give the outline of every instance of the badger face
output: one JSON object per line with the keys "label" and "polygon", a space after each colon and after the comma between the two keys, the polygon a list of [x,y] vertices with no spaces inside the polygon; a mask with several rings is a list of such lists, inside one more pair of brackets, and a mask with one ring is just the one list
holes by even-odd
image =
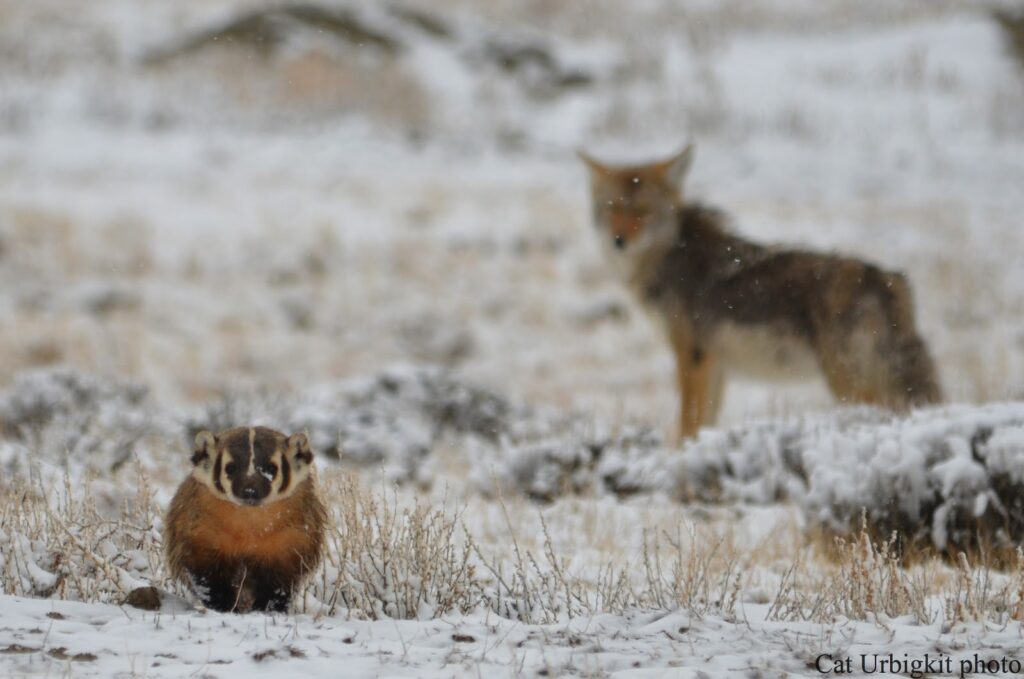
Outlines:
{"label": "badger face", "polygon": [[313,455],[305,434],[287,435],[265,427],[239,427],[223,431],[215,435],[203,430],[196,436],[193,457],[193,477],[220,498],[240,505],[254,507],[278,501],[291,495],[310,474]]}

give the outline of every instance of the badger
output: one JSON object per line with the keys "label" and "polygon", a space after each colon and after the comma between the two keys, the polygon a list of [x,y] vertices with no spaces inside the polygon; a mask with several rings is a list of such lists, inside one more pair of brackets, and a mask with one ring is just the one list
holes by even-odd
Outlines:
{"label": "badger", "polygon": [[265,427],[237,427],[214,434],[203,430],[196,435],[190,475],[182,482],[172,500],[165,520],[164,545],[169,575],[189,587],[208,608],[225,612],[286,611],[298,586],[320,564],[328,515],[316,489],[312,450],[305,434],[286,435]]}

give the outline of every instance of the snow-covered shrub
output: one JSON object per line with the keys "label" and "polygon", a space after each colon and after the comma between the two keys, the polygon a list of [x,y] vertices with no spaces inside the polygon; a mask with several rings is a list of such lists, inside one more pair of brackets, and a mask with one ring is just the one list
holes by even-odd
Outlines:
{"label": "snow-covered shrub", "polygon": [[[146,387],[132,382],[108,379],[61,367],[20,372],[9,387],[0,394],[0,435],[18,445],[30,448],[46,462],[60,466],[68,465],[100,473],[116,470],[130,460],[137,446],[146,441],[174,435],[173,418],[161,414],[150,401]],[[8,469],[15,472],[27,470]],[[27,461],[21,456],[20,463]]]}
{"label": "snow-covered shrub", "polygon": [[147,390],[144,386],[118,381],[109,381],[64,367],[52,369],[31,370],[17,374],[11,387],[0,396],[0,413],[5,431],[25,436],[30,430],[40,429],[63,417],[75,416],[83,420],[91,419],[96,413],[105,409],[111,403],[123,406],[137,406],[145,399]]}
{"label": "snow-covered shrub", "polygon": [[[800,505],[808,526],[841,535],[856,533],[863,513],[874,536],[884,541],[895,530],[903,545],[929,546],[940,551],[1012,547],[1024,537],[1024,404],[996,404],[925,409],[904,417],[872,408],[853,408],[787,419],[756,421],[727,429],[707,430],[680,450],[669,449],[651,428],[633,425],[614,428],[586,416],[521,404],[436,367],[399,367],[374,376],[316,384],[299,393],[263,391],[231,393],[183,419],[176,410],[162,411],[149,401],[143,388],[59,369],[23,373],[0,397],[0,463],[17,477],[25,477],[26,461],[37,459],[54,467],[99,471],[109,475],[139,450],[187,447],[197,430],[261,424],[291,432],[306,431],[325,464],[336,458],[347,465],[384,472],[389,481],[426,486],[434,482],[442,458],[449,469],[462,469],[469,487],[490,497],[515,492],[546,503],[566,494],[628,494],[664,492],[683,501],[773,503],[787,500]],[[144,468],[153,455],[141,455]]]}
{"label": "snow-covered shrub", "polygon": [[548,502],[566,494],[609,493],[620,496],[656,490],[661,484],[668,461],[659,436],[649,427],[627,426],[614,433],[597,423],[580,416],[553,416],[540,411],[518,421],[497,446],[477,441],[470,454],[473,463],[470,478],[476,488],[488,496],[508,491],[522,493],[533,499]]}
{"label": "snow-covered shrub", "polygon": [[143,482],[133,500],[123,504],[116,515],[110,516],[99,509],[88,486],[76,488],[68,478],[63,486],[20,485],[0,495],[0,563],[0,581],[5,594],[121,604],[134,589],[164,580],[159,532],[160,514]]}
{"label": "snow-covered shrub", "polygon": [[370,378],[356,378],[313,386],[299,394],[283,396],[266,392],[229,394],[194,413],[184,425],[189,438],[201,429],[218,430],[238,425],[261,424],[288,431],[306,431],[316,452],[357,467],[383,468],[389,481],[427,485],[433,481],[435,454],[443,447],[463,457],[473,486],[487,494],[509,489],[546,502],[564,493],[605,492],[624,494],[653,489],[665,468],[653,454],[661,448],[660,438],[649,428],[628,427],[614,433],[600,423],[579,415],[561,413],[520,404],[492,391],[458,378],[449,371],[431,367],[392,368]]}
{"label": "snow-covered shrub", "polygon": [[857,532],[863,514],[872,533],[885,540],[894,530],[904,545],[929,546],[938,550],[973,550],[986,547],[1011,548],[1024,539],[1024,404],[1011,403],[926,409],[904,417],[869,409],[857,409],[776,422],[759,422],[722,432],[708,432],[685,449],[676,468],[677,494],[704,499],[740,500],[767,503],[790,497],[800,505],[809,524],[842,535]]}

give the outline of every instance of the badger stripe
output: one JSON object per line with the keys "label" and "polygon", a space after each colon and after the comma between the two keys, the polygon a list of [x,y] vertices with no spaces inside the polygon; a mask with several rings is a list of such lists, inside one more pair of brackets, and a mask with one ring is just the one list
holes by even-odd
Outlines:
{"label": "badger stripe", "polygon": [[249,428],[249,461],[247,475],[252,476],[256,474],[255,459],[256,455],[255,448],[256,428]]}
{"label": "badger stripe", "polygon": [[279,493],[284,493],[290,483],[291,470],[290,469],[290,464],[286,456],[282,455],[280,462],[280,468],[281,484],[278,490]]}
{"label": "badger stripe", "polygon": [[221,482],[222,461],[223,453],[222,451],[217,451],[217,455],[214,466],[213,473],[213,479],[215,487],[219,492],[224,493],[224,488]]}

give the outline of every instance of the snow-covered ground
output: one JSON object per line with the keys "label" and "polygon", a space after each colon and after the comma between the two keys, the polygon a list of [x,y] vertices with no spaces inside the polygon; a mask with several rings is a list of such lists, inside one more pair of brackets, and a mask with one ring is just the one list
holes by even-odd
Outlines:
{"label": "snow-covered ground", "polygon": [[[9,674],[216,676],[267,673],[439,676],[467,674],[694,676],[814,674],[817,654],[944,653],[953,661],[1018,655],[1022,638],[1010,595],[955,595],[988,611],[979,617],[948,604],[963,572],[933,563],[924,609],[909,589],[898,616],[816,606],[808,593],[845,572],[820,549],[819,528],[854,528],[861,503],[901,507],[937,546],[966,514],[1022,513],[1005,495],[1024,479],[1024,387],[1024,235],[1024,70],[1011,59],[986,3],[875,0],[763,2],[476,2],[344,3],[363,38],[287,17],[261,38],[173,53],[188,38],[263,4],[239,0],[135,1],[0,0],[0,488],[5,592],[0,601],[0,667]],[[687,138],[699,149],[687,191],[724,207],[748,237],[842,250],[906,272],[951,405],[897,422],[876,413],[836,409],[822,384],[729,383],[722,425],[683,452],[665,446],[676,407],[669,352],[604,264],[591,227],[577,147],[667,152]],[[134,580],[161,582],[158,515],[143,527],[118,514],[128,502],[163,507],[186,471],[190,430],[244,419],[310,430],[327,483],[347,467],[406,507],[415,500],[457,508],[484,561],[514,569],[519,548],[538,556],[537,587],[560,565],[596,604],[573,608],[571,596],[543,622],[509,619],[487,606],[422,621],[360,620],[318,609],[276,618],[117,608],[118,588],[59,583],[53,547],[65,545],[88,574],[90,546]],[[739,570],[734,609],[692,597],[669,607],[643,572],[647,547],[670,549],[678,532],[698,556],[722,540],[729,554],[710,569],[720,579],[733,558]],[[74,546],[40,507],[59,511],[63,489],[96,505],[61,516],[100,522],[82,534],[97,542]],[[630,595],[617,600],[599,585],[605,567],[630,579]],[[132,549],[101,522],[117,518],[139,544]],[[778,613],[778,601],[830,614]],[[480,563],[483,587],[496,585]]]}
{"label": "snow-covered ground", "polygon": [[593,616],[550,625],[525,625],[494,616],[474,615],[420,622],[316,619],[304,615],[281,617],[146,612],[114,606],[4,597],[5,670],[12,676],[146,677],[218,676],[279,677],[395,676],[406,677],[494,676],[743,677],[821,676],[818,667],[832,672],[849,658],[853,674],[895,676],[927,671],[927,676],[1009,676],[1008,668],[1020,670],[1019,656],[1024,644],[1020,622],[998,628],[975,622],[947,629],[939,625],[911,625],[905,619],[869,623],[844,620],[828,625],[765,622],[766,605],[749,605],[746,619],[731,622],[674,611]]}

